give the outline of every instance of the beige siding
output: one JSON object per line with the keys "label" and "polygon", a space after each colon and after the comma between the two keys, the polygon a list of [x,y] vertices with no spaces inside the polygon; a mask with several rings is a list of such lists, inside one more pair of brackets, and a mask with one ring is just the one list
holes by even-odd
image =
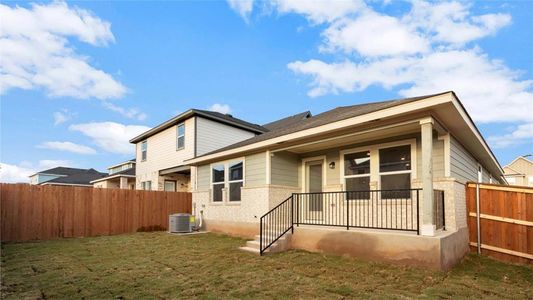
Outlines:
{"label": "beige siding", "polygon": [[210,188],[210,165],[202,165],[197,168],[197,190],[206,190]]}
{"label": "beige siding", "polygon": [[163,181],[159,174],[159,170],[184,164],[184,160],[190,159],[194,157],[194,133],[195,129],[194,118],[190,118],[185,121],[185,148],[176,151],[176,135],[177,126],[173,126],[152,136],[147,139],[147,157],[146,161],[141,161],[141,142],[136,144],[136,166],[137,188],[140,189],[141,182],[146,181],[152,181],[152,189],[162,189]]}
{"label": "beige siding", "polygon": [[299,157],[295,154],[288,152],[279,152],[274,154],[271,158],[271,184],[276,185],[290,186],[297,187],[299,183],[298,176],[299,171],[298,170],[300,162]]}
{"label": "beige siding", "polygon": [[474,157],[468,153],[466,149],[464,149],[462,145],[461,146],[455,138],[451,137],[450,140],[450,152],[451,176],[457,179],[459,182],[464,183],[470,181],[477,181],[478,166],[477,162]]}
{"label": "beige siding", "polygon": [[199,156],[218,149],[235,143],[249,138],[253,137],[255,134],[248,131],[200,117],[197,117],[196,126],[197,124],[197,156]]}
{"label": "beige siding", "polygon": [[533,176],[533,163],[530,162],[525,159],[521,158],[517,158],[513,163],[508,166],[517,172],[518,172],[522,174],[526,174],[528,176]]}
{"label": "beige siding", "polygon": [[245,184],[247,187],[260,186],[266,184],[266,153],[264,152],[255,154],[249,155],[245,157]]}

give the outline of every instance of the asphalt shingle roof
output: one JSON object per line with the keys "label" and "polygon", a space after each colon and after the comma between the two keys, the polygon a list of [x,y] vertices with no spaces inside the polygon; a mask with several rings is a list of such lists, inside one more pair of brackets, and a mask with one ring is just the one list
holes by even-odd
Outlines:
{"label": "asphalt shingle roof", "polygon": [[[63,171],[60,168],[63,168],[63,167],[56,168],[41,172],[39,173],[44,173],[60,175],[67,175],[60,177],[44,182],[47,183],[72,184],[76,184],[91,185],[91,181],[102,178],[107,176],[109,174],[99,172],[93,169],[74,169],[77,171],[70,171],[69,170],[70,174],[65,174],[53,173],[49,172],[55,169],[60,169],[59,171]],[[73,169],[71,168],[65,168],[66,169]]]}
{"label": "asphalt shingle roof", "polygon": [[[284,126],[275,126],[269,131],[248,139],[219,149],[203,155],[204,156],[244,146],[267,140],[289,134],[304,130],[339,121],[362,115],[407,103],[427,98],[444,94],[449,92],[447,92],[415,97],[390,100],[378,102],[354,105],[350,106],[342,106],[296,122]],[[263,127],[268,127],[269,124],[280,122],[293,116],[267,124]]]}
{"label": "asphalt shingle roof", "polygon": [[312,116],[310,111],[305,111],[307,112],[304,112],[287,117],[262,125],[265,128],[269,130],[267,131],[273,131],[281,129],[285,127],[293,126],[298,123]]}

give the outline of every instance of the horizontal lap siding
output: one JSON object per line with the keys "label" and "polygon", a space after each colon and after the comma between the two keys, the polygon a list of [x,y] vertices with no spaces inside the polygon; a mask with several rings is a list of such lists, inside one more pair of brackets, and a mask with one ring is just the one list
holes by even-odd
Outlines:
{"label": "horizontal lap siding", "polygon": [[455,178],[462,183],[465,183],[469,181],[477,182],[477,174],[478,170],[477,161],[452,137],[450,140],[451,144],[450,151],[451,176]]}
{"label": "horizontal lap siding", "polygon": [[246,187],[260,186],[266,184],[266,153],[264,152],[246,156],[245,159],[245,183]]}
{"label": "horizontal lap siding", "polygon": [[0,239],[5,242],[11,241],[43,240],[66,237],[79,237],[117,234],[141,231],[166,230],[168,226],[168,218],[170,214],[182,212],[191,213],[192,198],[190,193],[176,192],[165,192],[113,189],[97,189],[82,187],[60,186],[40,186],[24,184],[0,184],[1,234]]}
{"label": "horizontal lap siding", "polygon": [[254,133],[217,122],[206,119],[201,117],[197,117],[196,125],[197,127],[197,156],[199,156],[221,148],[250,138],[256,135]]}
{"label": "horizontal lap siding", "polygon": [[274,185],[280,185],[297,187],[299,183],[298,177],[299,159],[298,155],[287,152],[280,152],[274,154],[271,158],[271,183]]}
{"label": "horizontal lap siding", "polygon": [[202,165],[197,168],[197,189],[200,190],[204,190],[209,189],[210,181],[210,165]]}

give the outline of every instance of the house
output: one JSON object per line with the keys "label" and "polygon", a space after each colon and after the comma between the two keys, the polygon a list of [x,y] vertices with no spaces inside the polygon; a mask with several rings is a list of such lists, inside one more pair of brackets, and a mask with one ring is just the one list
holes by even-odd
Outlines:
{"label": "house", "polygon": [[314,116],[306,112],[265,125],[268,131],[208,153],[201,153],[185,162],[195,169],[192,181],[193,204],[206,229],[251,238],[258,235],[245,249],[262,253],[276,248],[283,240],[286,247],[366,258],[409,263],[449,270],[469,249],[465,197],[465,183],[475,181],[504,183],[502,168],[462,104],[453,91],[439,94],[341,107]]}
{"label": "house", "polygon": [[267,131],[264,127],[241,120],[230,115],[216,112],[195,109],[191,109],[133,138],[130,142],[136,145],[136,189],[167,191],[191,191],[191,167],[185,161],[218,149],[250,138]]}
{"label": "house", "polygon": [[505,174],[505,178],[509,184],[513,185],[524,186],[533,186],[533,161],[528,159],[529,155],[527,156],[520,156],[515,159],[509,164],[503,167]]}
{"label": "house", "polygon": [[30,184],[39,185],[60,185],[75,186],[92,187],[91,181],[105,177],[107,174],[99,172],[92,168],[88,169],[84,169],[64,167],[57,167],[51,169],[45,170],[37,173],[30,176]]}
{"label": "house", "polygon": [[131,189],[135,189],[135,163],[136,165],[135,158],[109,167],[108,168],[108,176],[91,181],[91,182],[95,188],[112,188]]}

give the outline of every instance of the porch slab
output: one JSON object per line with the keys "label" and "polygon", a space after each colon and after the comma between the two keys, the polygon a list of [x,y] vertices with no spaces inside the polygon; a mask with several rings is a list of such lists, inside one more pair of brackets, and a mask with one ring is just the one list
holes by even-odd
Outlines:
{"label": "porch slab", "polygon": [[390,262],[399,264],[421,266],[446,271],[452,268],[469,251],[468,242],[468,231],[466,227],[453,232],[447,231],[441,231],[435,236],[421,236],[411,232],[402,232],[367,229],[345,229],[316,226],[304,226],[294,227],[294,233],[291,240],[291,248],[306,250],[312,252],[330,253],[369,260]]}

